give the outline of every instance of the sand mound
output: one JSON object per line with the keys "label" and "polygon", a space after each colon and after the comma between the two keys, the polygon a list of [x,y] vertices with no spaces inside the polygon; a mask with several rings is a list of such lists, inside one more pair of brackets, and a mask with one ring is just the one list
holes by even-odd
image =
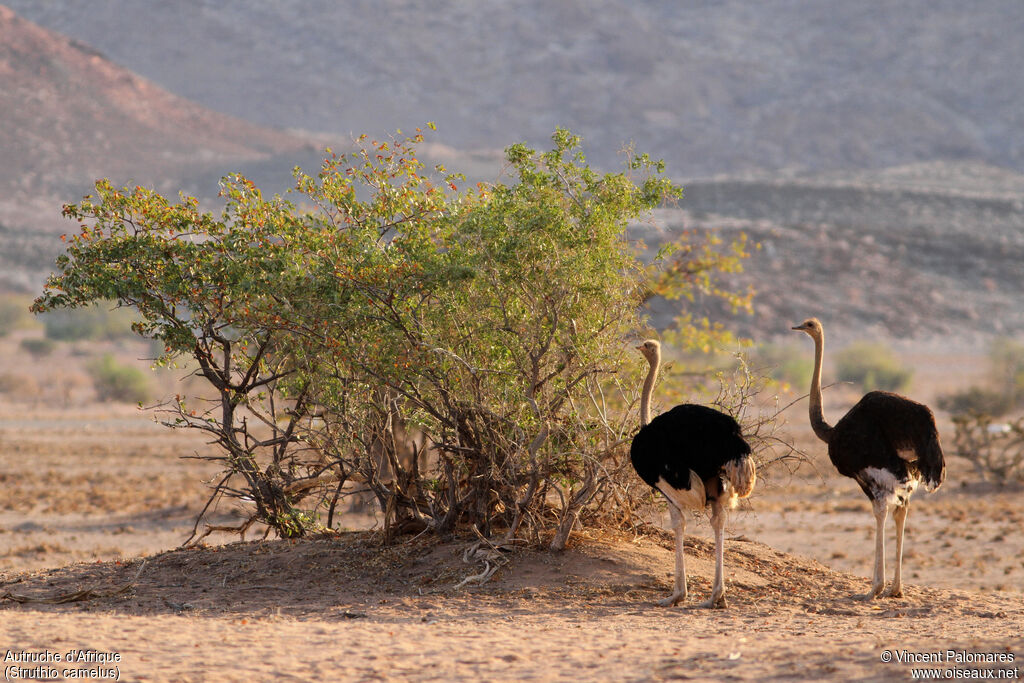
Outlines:
{"label": "sand mound", "polygon": [[[473,539],[467,538],[441,543],[429,538],[409,539],[385,546],[378,532],[351,532],[299,540],[256,541],[169,551],[148,558],[77,565],[9,576],[0,589],[35,604],[87,591],[110,597],[90,598],[89,609],[132,615],[189,611],[203,615],[234,614],[324,615],[350,605],[435,598],[468,603],[526,596],[536,600],[643,605],[652,604],[672,590],[672,538],[666,531],[638,537],[608,534],[580,536],[564,554],[530,549],[490,553],[491,559],[464,556]],[[964,614],[983,617],[1006,615],[1005,599],[911,585],[903,599],[862,602],[852,597],[867,590],[868,579],[834,571],[813,560],[779,552],[765,545],[740,538],[728,540],[726,555],[727,584],[730,606],[737,611],[756,608],[799,609],[811,613],[926,615],[963,603]],[[714,570],[712,542],[688,536],[686,550],[691,602],[699,602],[709,593]],[[470,579],[497,565],[487,581]]]}

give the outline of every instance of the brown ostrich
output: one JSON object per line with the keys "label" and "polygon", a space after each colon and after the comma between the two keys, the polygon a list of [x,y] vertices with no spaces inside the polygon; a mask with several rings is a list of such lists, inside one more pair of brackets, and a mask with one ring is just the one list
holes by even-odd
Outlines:
{"label": "brown ostrich", "polygon": [[824,334],[820,320],[811,318],[791,329],[806,332],[815,342],[815,361],[811,384],[809,408],[810,422],[815,435],[827,444],[830,460],[840,473],[855,480],[871,501],[876,521],[874,573],[871,590],[861,598],[869,600],[882,594],[885,582],[884,524],[891,508],[896,529],[896,565],[893,583],[885,596],[902,597],[902,554],[905,523],[911,496],[922,482],[929,491],[937,489],[945,478],[945,464],[933,415],[927,406],[893,393],[878,391],[869,392],[833,427],[825,421],[822,409],[821,380]]}
{"label": "brown ostrich", "polygon": [[734,418],[711,408],[690,404],[681,404],[651,420],[650,401],[660,364],[660,343],[649,339],[638,347],[649,363],[650,368],[643,387],[640,409],[641,428],[632,441],[631,461],[639,476],[666,497],[675,538],[675,573],[673,593],[659,604],[670,606],[685,600],[687,595],[684,549],[685,509],[702,510],[709,504],[716,545],[716,565],[714,582],[710,599],[699,606],[706,607],[726,607],[724,584],[724,508],[734,506],[737,498],[749,496],[755,486],[756,472],[749,445],[743,438],[740,427]]}

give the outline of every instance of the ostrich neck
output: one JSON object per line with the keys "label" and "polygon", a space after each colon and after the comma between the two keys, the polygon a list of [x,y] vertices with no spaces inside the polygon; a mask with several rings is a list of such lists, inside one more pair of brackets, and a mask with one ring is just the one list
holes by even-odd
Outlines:
{"label": "ostrich neck", "polygon": [[650,422],[650,403],[654,385],[657,377],[660,358],[656,358],[650,362],[650,369],[644,383],[641,397],[640,408],[640,415],[641,427],[648,425]]}
{"label": "ostrich neck", "polygon": [[827,444],[834,429],[824,419],[822,403],[821,381],[824,338],[814,338],[815,346],[815,361],[809,400],[809,413],[811,426],[816,436]]}

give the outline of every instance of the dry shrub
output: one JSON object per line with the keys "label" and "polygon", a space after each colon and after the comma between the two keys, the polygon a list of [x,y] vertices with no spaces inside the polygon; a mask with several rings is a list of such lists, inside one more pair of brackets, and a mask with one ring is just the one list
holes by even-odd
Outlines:
{"label": "dry shrub", "polygon": [[941,396],[938,400],[938,406],[956,416],[985,415],[996,417],[1007,414],[1024,404],[1024,343],[1008,338],[997,338],[992,343],[988,353],[988,375],[986,384],[972,386],[964,390]]}
{"label": "dry shrub", "polygon": [[976,471],[983,480],[1001,483],[1012,481],[1024,481],[1024,416],[1006,423],[996,423],[991,416],[977,414],[954,417],[956,432],[954,438],[954,447],[956,454],[969,460],[974,466]]}
{"label": "dry shrub", "polygon": [[51,355],[56,348],[57,343],[50,339],[35,337],[22,339],[19,344],[19,348],[27,352],[36,360]]}
{"label": "dry shrub", "polygon": [[15,399],[24,401],[37,399],[40,394],[40,387],[38,382],[33,376],[22,373],[9,373],[0,373],[0,393],[5,394]]}
{"label": "dry shrub", "polygon": [[61,403],[64,407],[68,407],[76,402],[76,398],[80,401],[82,400],[81,395],[94,386],[89,376],[81,372],[75,371],[65,371],[60,373],[56,379],[52,382],[52,386],[56,393]]}

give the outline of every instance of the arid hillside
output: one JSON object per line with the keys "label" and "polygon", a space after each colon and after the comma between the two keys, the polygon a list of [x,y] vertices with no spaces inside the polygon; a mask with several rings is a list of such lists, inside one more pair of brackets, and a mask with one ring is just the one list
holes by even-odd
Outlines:
{"label": "arid hillside", "polygon": [[[0,128],[0,193],[0,288],[31,289],[38,286],[59,248],[58,235],[67,228],[59,213],[62,202],[73,201],[89,190],[96,178],[108,177],[118,184],[146,184],[173,193],[190,187],[187,179],[198,173],[226,173],[244,164],[307,152],[314,148],[300,138],[209,110],[173,94],[112,62],[91,48],[26,21],[6,7],[0,5],[0,110],[4,124]],[[216,184],[206,190],[216,194]]]}
{"label": "arid hillside", "polygon": [[159,184],[187,169],[219,162],[265,158],[304,144],[292,136],[212,111],[170,93],[159,86],[115,64],[90,47],[34,25],[0,5],[0,109],[4,114],[4,125],[0,130],[0,147],[5,161],[0,167],[0,186],[35,194],[78,190],[83,182],[105,176]]}
{"label": "arid hillside", "polygon": [[[760,177],[695,180],[685,184],[685,198],[679,209],[660,212],[658,227],[639,233],[651,245],[682,229],[716,230],[725,238],[743,232],[759,246],[745,264],[745,272],[730,278],[736,286],[756,289],[754,316],[709,307],[705,312],[762,341],[790,335],[789,327],[811,315],[821,317],[842,340],[881,339],[929,341],[944,345],[981,345],[992,336],[1016,336],[1024,333],[1024,266],[1024,175],[984,165],[935,163],[877,171],[784,179]],[[665,318],[674,311],[664,302],[655,309]]]}
{"label": "arid hillside", "polygon": [[[269,194],[286,189],[292,166],[316,169],[323,146],[344,144],[348,130],[379,134],[437,119],[441,127],[424,154],[481,181],[500,179],[501,146],[522,138],[540,144],[555,125],[571,125],[582,133],[588,158],[609,167],[622,163],[614,153],[625,138],[666,158],[669,171],[687,190],[677,210],[665,210],[642,236],[651,247],[681,228],[747,233],[760,246],[733,284],[758,290],[753,317],[709,307],[706,312],[740,332],[761,340],[785,334],[792,322],[817,314],[840,338],[926,339],[969,344],[1023,332],[1024,185],[1015,138],[1004,135],[1024,106],[1014,107],[1019,73],[1006,70],[1021,43],[1006,40],[1020,14],[1001,2],[969,15],[948,3],[907,3],[877,26],[858,4],[817,19],[785,3],[765,3],[724,17],[730,2],[680,10],[654,3],[545,6],[526,0],[497,7],[483,20],[469,4],[425,16],[417,3],[359,3],[342,18],[333,3],[273,4],[256,11],[234,2],[190,2],[158,7],[115,3],[28,3],[11,0],[10,5],[74,39],[45,30],[0,7],[0,156],[0,289],[37,291],[61,247],[60,203],[78,199],[98,176],[211,198],[222,174],[242,170]],[[96,48],[176,91],[245,119],[213,113],[109,61]],[[314,136],[261,128],[252,121],[333,131]],[[973,67],[951,90],[928,74],[943,65],[945,81]],[[793,39],[772,50],[761,24]],[[663,327],[679,309],[656,305],[654,323]],[[974,52],[975,29],[987,37],[987,59]],[[452,44],[478,59],[445,60]],[[880,35],[862,42],[836,37],[848,27],[862,36]],[[459,33],[467,21],[481,27],[481,35]],[[808,56],[816,50],[831,56],[821,64]],[[332,30],[344,26],[346,40],[335,40]],[[903,29],[906,44],[889,39]]]}
{"label": "arid hillside", "polygon": [[592,158],[609,167],[621,163],[616,154],[625,142],[666,159],[678,175],[693,176],[753,169],[813,169],[879,168],[918,161],[975,159],[1024,171],[1024,72],[1024,12],[1015,0],[967,3],[950,0],[906,0],[897,3],[793,0],[671,2],[663,0],[515,0],[504,2],[377,0],[282,0],[254,5],[246,0],[189,0],[159,4],[116,0],[78,0],[72,3],[5,0],[26,17],[96,47],[113,60],[205,106],[263,124],[343,134],[407,129],[436,120],[441,141],[457,148],[499,148],[519,140],[542,145],[556,126],[568,126],[593,144]]}

